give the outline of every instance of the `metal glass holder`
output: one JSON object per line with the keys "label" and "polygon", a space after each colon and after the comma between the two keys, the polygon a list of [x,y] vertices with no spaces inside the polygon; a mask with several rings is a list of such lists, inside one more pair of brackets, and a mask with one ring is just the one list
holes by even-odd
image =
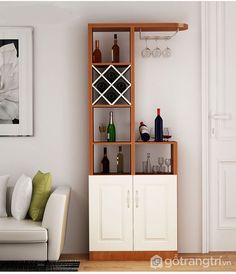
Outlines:
{"label": "metal glass holder", "polygon": [[146,35],[142,33],[141,29],[140,28],[139,35],[139,39],[142,40],[169,40],[173,38],[179,31],[179,29],[176,30],[173,34],[169,35]]}

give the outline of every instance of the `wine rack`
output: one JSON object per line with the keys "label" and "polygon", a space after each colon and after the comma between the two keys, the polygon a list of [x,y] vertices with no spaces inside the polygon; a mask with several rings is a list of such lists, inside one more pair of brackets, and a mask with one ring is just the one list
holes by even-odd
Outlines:
{"label": "wine rack", "polygon": [[102,105],[117,105],[115,104],[124,105],[131,105],[131,94],[130,90],[131,86],[130,79],[130,71],[131,65],[126,66],[124,65],[108,65],[100,66],[92,65],[93,71],[93,81],[92,85],[93,89],[93,99],[92,106],[97,104]]}
{"label": "wine rack", "polygon": [[[125,160],[129,162],[129,174],[133,175],[140,174],[141,169],[140,164],[140,158],[145,159],[144,151],[154,151],[155,147],[147,147],[147,145],[164,145],[169,152],[169,155],[173,160],[172,174],[177,174],[177,143],[173,141],[171,142],[137,142],[136,135],[137,121],[135,121],[135,75],[134,71],[135,67],[135,42],[136,32],[151,32],[162,31],[164,32],[183,31],[189,28],[187,24],[172,23],[155,23],[135,24],[89,24],[88,48],[89,52],[88,65],[89,71],[88,75],[89,107],[89,153],[90,157],[89,166],[89,174],[93,175],[98,173],[98,168],[100,161],[96,154],[105,146],[108,146],[108,150],[112,150],[112,146],[122,145],[129,147],[128,159]],[[114,111],[115,123],[117,131],[117,141],[113,143],[109,143],[99,137],[98,127],[100,123],[107,125],[108,119],[109,111]],[[114,33],[118,33],[118,43],[120,47],[121,53],[120,63],[112,63],[110,53]],[[96,39],[101,40],[102,63],[92,63],[93,44]],[[127,134],[123,133],[127,130]]]}

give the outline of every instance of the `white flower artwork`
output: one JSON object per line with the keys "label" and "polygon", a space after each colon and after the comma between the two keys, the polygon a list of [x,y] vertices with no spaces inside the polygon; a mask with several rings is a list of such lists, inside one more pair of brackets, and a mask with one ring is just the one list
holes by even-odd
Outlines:
{"label": "white flower artwork", "polygon": [[18,63],[17,50],[13,42],[0,47],[0,124],[10,124],[14,123],[18,123],[19,119],[19,67]]}
{"label": "white flower artwork", "polygon": [[33,136],[33,27],[0,27],[0,137],[5,136]]}

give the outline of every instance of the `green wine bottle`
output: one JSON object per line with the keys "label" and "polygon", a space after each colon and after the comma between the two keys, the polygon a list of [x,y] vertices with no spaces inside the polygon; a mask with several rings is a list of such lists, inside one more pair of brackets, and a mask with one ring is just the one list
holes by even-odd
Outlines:
{"label": "green wine bottle", "polygon": [[115,126],[113,120],[113,113],[114,112],[110,111],[109,116],[109,123],[107,129],[107,141],[110,142],[115,142],[116,140],[116,131]]}

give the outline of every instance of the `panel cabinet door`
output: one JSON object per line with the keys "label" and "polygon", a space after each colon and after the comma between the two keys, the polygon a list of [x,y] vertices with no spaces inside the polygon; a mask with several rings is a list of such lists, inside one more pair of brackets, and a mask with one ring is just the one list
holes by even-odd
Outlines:
{"label": "panel cabinet door", "polygon": [[138,251],[145,250],[157,250],[161,251],[168,250],[177,250],[177,175],[136,175],[134,178],[134,190],[133,194],[134,200],[134,250]]}
{"label": "panel cabinet door", "polygon": [[133,250],[132,221],[132,176],[120,175],[121,176],[111,175],[105,176],[99,175],[97,176],[89,176],[89,217],[90,251],[119,251]]}

